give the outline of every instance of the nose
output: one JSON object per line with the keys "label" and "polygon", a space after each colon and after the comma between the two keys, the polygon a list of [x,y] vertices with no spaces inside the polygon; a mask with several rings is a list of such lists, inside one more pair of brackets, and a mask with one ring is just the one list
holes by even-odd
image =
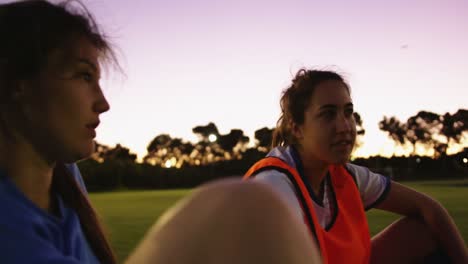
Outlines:
{"label": "nose", "polygon": [[110,108],[110,106],[107,100],[104,95],[100,86],[98,86],[98,90],[97,88],[98,94],[97,99],[94,104],[93,107],[93,111],[99,114],[103,113],[109,110]]}
{"label": "nose", "polygon": [[351,131],[353,123],[351,119],[352,119],[352,117],[348,117],[344,114],[338,114],[336,120],[336,127],[337,133],[346,133]]}

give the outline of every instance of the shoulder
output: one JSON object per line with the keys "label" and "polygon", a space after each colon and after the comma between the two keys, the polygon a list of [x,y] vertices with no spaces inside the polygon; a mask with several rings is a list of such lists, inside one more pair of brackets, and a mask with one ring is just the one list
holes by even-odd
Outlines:
{"label": "shoulder", "polygon": [[[0,225],[4,228],[19,229],[30,230],[32,225],[42,222],[43,218],[43,214],[40,209],[27,198],[13,183],[8,177],[0,177],[0,211],[2,215],[0,218]],[[0,234],[4,235],[1,231]]]}
{"label": "shoulder", "polygon": [[359,188],[367,186],[369,184],[375,183],[375,181],[382,181],[386,182],[388,178],[378,173],[376,173],[372,171],[368,168],[363,166],[356,165],[351,163],[346,163],[345,168],[348,172],[355,180]]}
{"label": "shoulder", "polygon": [[363,202],[366,210],[376,206],[386,197],[390,189],[391,179],[378,173],[372,172],[369,168],[349,163],[345,165],[346,170],[353,176],[355,180]]}
{"label": "shoulder", "polygon": [[283,187],[287,189],[292,189],[292,184],[286,174],[282,172],[275,169],[270,169],[262,171],[255,175],[254,180],[257,181],[269,184],[274,186]]}
{"label": "shoulder", "polygon": [[294,214],[302,219],[302,210],[299,202],[293,185],[286,174],[274,169],[269,169],[271,170],[266,170],[259,173],[252,179],[270,186],[292,210]]}
{"label": "shoulder", "polygon": [[351,163],[347,163],[345,166],[346,170],[354,176],[357,177],[365,177],[369,175],[370,173],[374,173],[368,168],[363,166],[361,166]]}

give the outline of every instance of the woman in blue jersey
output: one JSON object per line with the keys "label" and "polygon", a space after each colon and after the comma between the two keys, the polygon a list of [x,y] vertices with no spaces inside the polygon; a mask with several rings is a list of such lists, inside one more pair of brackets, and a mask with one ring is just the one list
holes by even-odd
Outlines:
{"label": "woman in blue jersey", "polygon": [[[418,263],[422,261],[431,261],[438,257],[432,254],[438,247],[447,254],[453,263],[468,263],[467,248],[454,222],[442,205],[430,197],[395,182],[366,168],[349,163],[349,158],[356,140],[356,128],[353,105],[349,87],[340,75],[331,71],[301,69],[296,75],[291,84],[284,92],[280,102],[282,112],[273,136],[273,148],[267,157],[252,167],[245,178],[254,177],[255,181],[266,183],[276,189],[293,210],[298,219],[304,220],[315,238],[321,251],[325,263]],[[364,211],[372,208],[376,208],[407,216],[390,225],[371,240]]]}
{"label": "woman in blue jersey", "polygon": [[105,59],[114,59],[113,53],[108,42],[100,32],[91,16],[79,2],[66,2],[56,5],[43,1],[23,1],[0,5],[0,206],[0,263],[115,263],[115,258],[87,196],[85,188],[76,166],[67,164],[89,156],[94,150],[95,129],[99,124],[100,115],[108,110],[109,106],[99,86],[100,66]]}
{"label": "woman in blue jersey", "polygon": [[[96,214],[88,199],[85,186],[74,162],[87,157],[94,151],[94,141],[101,114],[110,109],[99,84],[101,63],[108,61],[116,62],[113,51],[91,16],[77,0],[55,5],[41,0],[0,4],[0,259],[0,263],[115,263],[116,259],[98,221]],[[314,245],[304,228],[292,215],[289,209],[270,187],[257,183],[242,183],[238,181],[223,181],[200,188],[163,216],[131,256],[127,263],[318,263],[318,259],[311,249]],[[271,220],[259,225],[267,216]]]}

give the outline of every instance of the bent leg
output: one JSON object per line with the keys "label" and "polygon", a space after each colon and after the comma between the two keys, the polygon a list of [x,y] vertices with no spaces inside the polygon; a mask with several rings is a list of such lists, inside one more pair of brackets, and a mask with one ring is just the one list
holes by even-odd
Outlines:
{"label": "bent leg", "polygon": [[423,222],[415,218],[405,217],[396,221],[372,238],[371,259],[371,263],[426,263],[427,259],[427,256],[436,251],[437,247],[436,241],[432,236],[430,232]]}
{"label": "bent leg", "polygon": [[209,184],[197,190],[170,210],[154,225],[145,238],[126,263],[201,263],[205,264],[216,263],[273,263],[289,263],[293,264],[306,263],[321,263],[320,254],[302,220],[297,218],[271,188],[261,183],[251,182],[242,182],[238,180],[225,180]]}

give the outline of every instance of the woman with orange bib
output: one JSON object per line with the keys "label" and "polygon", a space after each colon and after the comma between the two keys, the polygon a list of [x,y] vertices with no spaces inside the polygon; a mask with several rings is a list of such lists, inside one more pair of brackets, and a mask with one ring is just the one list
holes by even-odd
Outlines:
{"label": "woman with orange bib", "polygon": [[[274,188],[294,212],[294,215],[303,220],[317,243],[324,263],[448,263],[468,263],[467,248],[454,222],[442,205],[430,197],[395,182],[366,168],[349,163],[349,159],[356,139],[356,128],[353,105],[349,86],[339,74],[329,71],[301,69],[296,75],[290,87],[284,91],[280,102],[282,112],[273,136],[273,148],[266,157],[255,164],[244,177],[268,184]],[[389,226],[374,237],[370,237],[365,211],[372,208],[377,208],[405,216]]]}

